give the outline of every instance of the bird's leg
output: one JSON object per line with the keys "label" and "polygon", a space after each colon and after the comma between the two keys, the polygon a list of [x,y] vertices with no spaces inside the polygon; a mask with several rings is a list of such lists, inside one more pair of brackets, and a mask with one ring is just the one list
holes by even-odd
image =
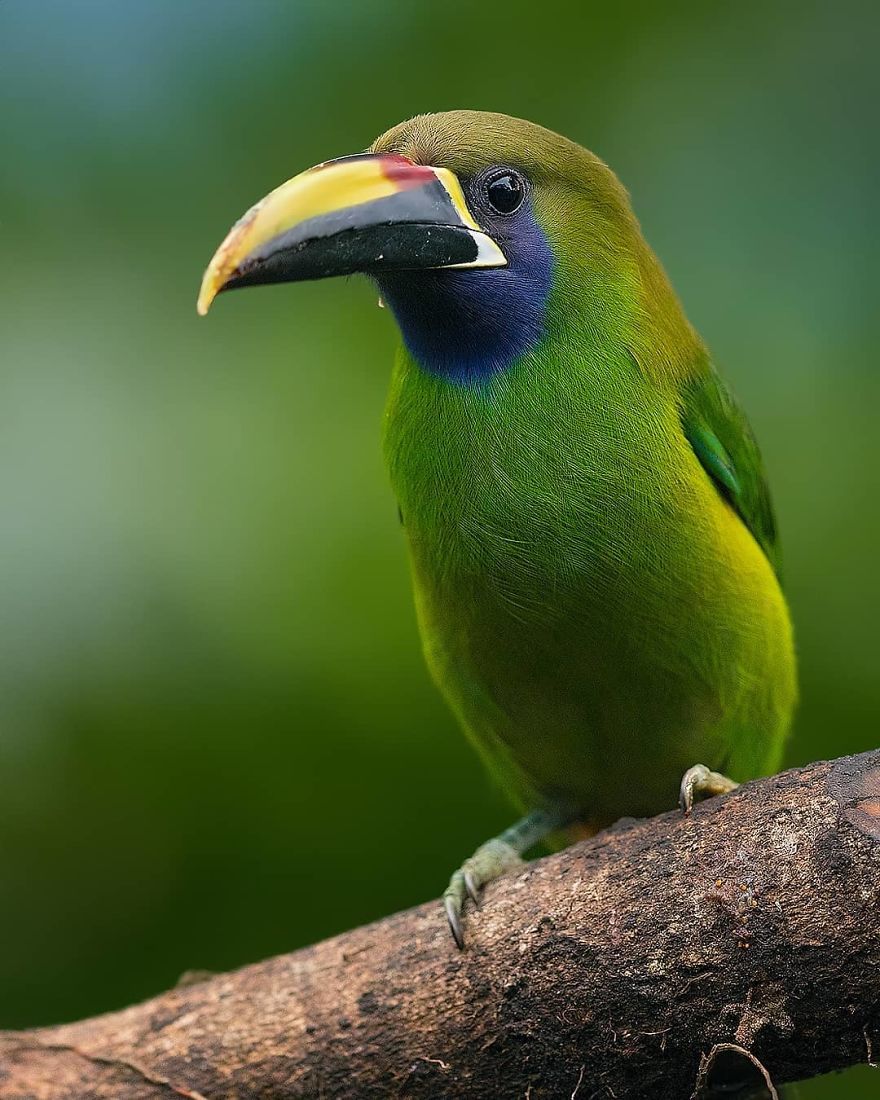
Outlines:
{"label": "bird's leg", "polygon": [[571,823],[575,816],[569,809],[535,809],[503,832],[484,843],[454,873],[444,894],[444,905],[451,932],[459,949],[463,949],[462,911],[467,897],[478,906],[482,888],[508,871],[523,865],[522,855],[554,832]]}
{"label": "bird's leg", "polygon": [[680,808],[684,814],[689,814],[692,809],[695,797],[702,796],[708,797],[727,793],[737,788],[739,784],[722,774],[712,771],[703,764],[696,764],[687,770],[681,780],[679,799]]}

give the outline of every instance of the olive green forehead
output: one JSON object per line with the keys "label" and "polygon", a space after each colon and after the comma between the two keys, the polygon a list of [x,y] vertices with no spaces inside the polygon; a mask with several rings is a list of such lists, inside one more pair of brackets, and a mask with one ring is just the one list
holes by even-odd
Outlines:
{"label": "olive green forehead", "polygon": [[463,110],[417,116],[392,128],[375,141],[371,151],[381,153],[399,153],[421,164],[447,168],[463,176],[472,176],[492,165],[504,165],[521,169],[534,180],[567,182],[573,185],[623,190],[612,173],[594,154],[558,134],[530,122],[500,114]]}

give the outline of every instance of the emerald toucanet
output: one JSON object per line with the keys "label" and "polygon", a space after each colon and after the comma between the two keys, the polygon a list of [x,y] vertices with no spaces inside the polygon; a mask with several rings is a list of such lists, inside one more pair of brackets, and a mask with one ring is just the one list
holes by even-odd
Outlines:
{"label": "emerald toucanet", "polygon": [[642,233],[624,189],[607,165],[586,149],[537,125],[497,114],[457,111],[416,117],[384,133],[366,153],[330,161],[297,175],[264,198],[233,227],[206,271],[197,309],[204,314],[219,290],[365,272],[393,312],[402,336],[385,417],[384,449],[409,546],[417,611],[427,662],[440,689],[485,761],[526,817],[478,849],[452,877],[444,900],[452,932],[461,947],[463,905],[540,841],[588,834],[624,815],[651,815],[668,807],[679,787],[682,805],[776,768],[795,703],[796,681],[791,625],[780,585],[777,535],[760,455],[744,415],[720,378]]}

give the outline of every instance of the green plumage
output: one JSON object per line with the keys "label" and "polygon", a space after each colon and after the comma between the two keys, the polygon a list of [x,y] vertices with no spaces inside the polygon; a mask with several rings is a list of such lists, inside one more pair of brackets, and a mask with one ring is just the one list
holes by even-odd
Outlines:
{"label": "green plumage", "polygon": [[682,427],[699,460],[759,543],[778,574],[780,570],[780,553],[774,514],[759,450],[746,418],[725,384],[711,369],[682,387]]}
{"label": "green plumage", "polygon": [[594,827],[626,814],[650,814],[674,805],[680,775],[698,760],[741,781],[776,767],[795,702],[795,667],[789,618],[777,579],[778,552],[772,511],[758,451],[743,415],[724,387],[643,237],[621,186],[601,160],[558,135],[504,116],[453,112],[411,120],[380,138],[374,147],[471,177],[493,164],[512,165],[530,180],[535,215],[557,260],[542,339],[507,368],[475,385],[457,385],[426,370],[403,348],[398,355],[386,416],[385,449],[409,544],[419,620],[429,666],[442,691],[487,763],[522,808],[565,804]]}
{"label": "green plumage", "polygon": [[235,224],[206,268],[196,307],[204,314],[220,289],[368,271],[400,324],[402,338],[387,408],[384,447],[409,545],[418,618],[428,664],[438,685],[492,772],[524,812],[521,820],[482,846],[453,874],[443,898],[451,933],[462,948],[464,904],[544,839],[596,830],[624,815],[650,815],[673,805],[677,791],[686,812],[697,794],[719,794],[778,765],[797,696],[791,623],[779,582],[779,548],[760,456],[745,417],[720,379],[633,215],[627,194],[608,167],[590,152],[550,131],[503,115],[461,111],[415,118],[380,136],[369,153],[320,164],[277,187]]}

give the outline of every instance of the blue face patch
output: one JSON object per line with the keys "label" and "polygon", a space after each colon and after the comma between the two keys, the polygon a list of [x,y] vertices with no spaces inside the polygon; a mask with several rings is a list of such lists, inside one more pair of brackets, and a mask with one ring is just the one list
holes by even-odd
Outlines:
{"label": "blue face patch", "polygon": [[377,279],[383,301],[392,309],[409,352],[424,369],[457,384],[477,384],[505,370],[515,359],[538,344],[544,333],[546,305],[552,283],[554,258],[550,245],[533,212],[529,198],[514,215],[505,216],[477,215],[481,227],[500,245],[509,263],[505,267],[468,270],[438,270],[389,273]]}

